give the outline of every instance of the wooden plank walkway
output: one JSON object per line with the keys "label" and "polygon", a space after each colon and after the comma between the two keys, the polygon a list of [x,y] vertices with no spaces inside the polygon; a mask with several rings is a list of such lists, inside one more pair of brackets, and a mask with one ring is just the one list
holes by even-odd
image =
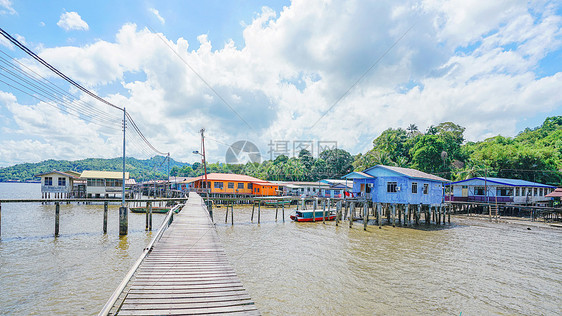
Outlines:
{"label": "wooden plank walkway", "polygon": [[200,197],[192,192],[187,204],[180,213],[176,215],[173,222],[138,269],[117,315],[188,315],[238,313],[236,314],[261,315],[258,311],[229,262],[217,234]]}

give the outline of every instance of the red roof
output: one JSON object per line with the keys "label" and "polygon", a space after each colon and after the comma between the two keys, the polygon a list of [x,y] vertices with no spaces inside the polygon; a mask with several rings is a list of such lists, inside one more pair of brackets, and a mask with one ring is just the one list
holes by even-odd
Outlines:
{"label": "red roof", "polygon": [[556,189],[552,192],[544,196],[549,197],[561,197],[562,199],[562,188],[558,188]]}
{"label": "red roof", "polygon": [[[263,185],[272,185],[276,186],[278,185],[267,181],[256,178],[250,176],[238,174],[224,173],[208,173],[207,176],[207,181],[219,181],[242,182],[249,182],[258,184]],[[193,181],[204,180],[205,176],[203,175],[192,179]]]}

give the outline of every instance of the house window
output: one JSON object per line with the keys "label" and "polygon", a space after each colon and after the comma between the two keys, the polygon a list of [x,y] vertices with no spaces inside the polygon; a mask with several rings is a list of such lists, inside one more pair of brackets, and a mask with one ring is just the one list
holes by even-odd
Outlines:
{"label": "house window", "polygon": [[244,189],[244,183],[238,183],[237,186],[238,189]]}
{"label": "house window", "polygon": [[417,192],[417,183],[415,182],[413,182],[412,185],[411,193],[414,194],[418,193]]}
{"label": "house window", "polygon": [[538,189],[536,188],[534,188],[534,192],[533,196],[538,196]]}
{"label": "house window", "polygon": [[214,188],[221,189],[223,189],[223,183],[221,182],[213,182],[213,184]]}
{"label": "house window", "polygon": [[427,183],[423,185],[423,194],[428,194],[429,183],[428,185]]}
{"label": "house window", "polygon": [[396,193],[397,191],[397,182],[387,182],[387,192],[390,193]]}
{"label": "house window", "polygon": [[52,186],[52,177],[45,177],[44,184],[46,186]]}
{"label": "house window", "polygon": [[520,196],[520,189],[518,186],[515,190],[515,196]]}
{"label": "house window", "polygon": [[232,182],[228,182],[228,187],[229,189],[233,189],[234,187],[234,183]]}
{"label": "house window", "polygon": [[512,196],[513,194],[513,190],[512,188],[504,187],[498,187],[496,190],[496,195],[499,196]]}
{"label": "house window", "polygon": [[475,187],[474,190],[474,195],[479,196],[484,196],[485,194],[485,188],[483,187]]}
{"label": "house window", "polygon": [[66,186],[66,178],[60,178],[59,176],[58,181],[58,186]]}

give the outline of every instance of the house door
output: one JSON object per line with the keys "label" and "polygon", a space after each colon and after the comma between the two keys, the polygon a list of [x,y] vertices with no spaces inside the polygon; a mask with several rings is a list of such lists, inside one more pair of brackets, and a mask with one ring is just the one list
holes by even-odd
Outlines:
{"label": "house door", "polygon": [[468,197],[468,186],[462,186],[462,197]]}

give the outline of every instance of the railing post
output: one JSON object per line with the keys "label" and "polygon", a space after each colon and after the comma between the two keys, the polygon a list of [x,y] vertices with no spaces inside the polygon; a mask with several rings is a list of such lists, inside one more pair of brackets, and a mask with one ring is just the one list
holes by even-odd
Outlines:
{"label": "railing post", "polygon": [[107,234],[107,229],[108,211],[108,203],[106,200],[104,203],[104,211],[103,228],[103,233],[106,234]]}
{"label": "railing post", "polygon": [[56,202],[55,203],[55,236],[58,236],[59,234],[59,225],[60,207],[60,202],[58,201]]}

